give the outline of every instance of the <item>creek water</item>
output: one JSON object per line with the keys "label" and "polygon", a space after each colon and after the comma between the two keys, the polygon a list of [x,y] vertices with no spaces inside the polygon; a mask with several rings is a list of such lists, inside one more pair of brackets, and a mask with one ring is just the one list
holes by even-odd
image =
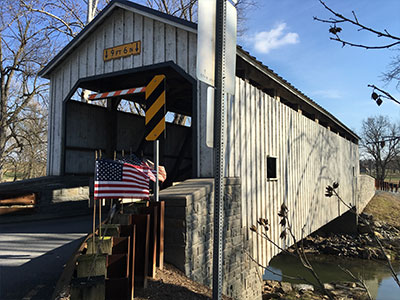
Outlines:
{"label": "creek water", "polygon": [[[355,281],[351,277],[341,270],[339,266],[347,269],[352,272],[355,276],[364,280],[373,298],[377,300],[400,300],[400,289],[392,278],[389,270],[385,262],[377,262],[369,260],[342,258],[333,256],[321,255],[308,255],[309,259],[320,278],[325,283],[343,281]],[[290,280],[284,276],[296,276],[304,278],[315,283],[315,281],[309,273],[301,264],[297,258],[286,254],[280,254],[271,260],[268,269],[276,274],[271,273],[267,269],[263,277],[266,280],[273,280],[286,281],[294,283],[305,283],[299,280]],[[394,268],[398,275],[400,275],[400,264],[395,264]]]}

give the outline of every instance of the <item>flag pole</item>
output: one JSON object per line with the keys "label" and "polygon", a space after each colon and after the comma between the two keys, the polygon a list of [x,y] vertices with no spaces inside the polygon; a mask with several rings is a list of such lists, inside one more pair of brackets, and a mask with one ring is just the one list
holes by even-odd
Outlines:
{"label": "flag pole", "polygon": [[[95,231],[96,213],[96,200],[93,195],[93,222],[92,227],[93,225],[92,245],[92,252],[95,253]],[[95,161],[97,161],[99,157],[100,155],[101,157],[100,151],[102,150],[99,150],[99,154],[97,150],[95,150]],[[95,171],[95,179],[96,177],[96,169]]]}
{"label": "flag pole", "polygon": [[159,200],[159,180],[158,176],[159,168],[159,140],[155,140],[154,143],[154,164],[156,176],[154,187],[155,185],[154,192],[154,201],[158,202]]}
{"label": "flag pole", "polygon": [[96,199],[94,199],[93,202],[93,228],[92,245],[92,251],[94,255],[95,252],[95,225],[96,219],[95,221],[96,217]]}

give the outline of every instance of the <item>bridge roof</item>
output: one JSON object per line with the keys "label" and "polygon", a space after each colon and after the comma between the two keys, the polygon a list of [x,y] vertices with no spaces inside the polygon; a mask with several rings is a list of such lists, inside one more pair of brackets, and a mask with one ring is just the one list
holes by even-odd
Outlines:
{"label": "bridge roof", "polygon": [[[237,50],[238,65],[237,66],[236,75],[240,77],[240,68],[245,68],[247,75],[256,86],[264,91],[269,89],[278,87],[287,94],[293,95],[298,103],[304,111],[306,113],[317,115],[320,119],[321,123],[324,122],[335,130],[340,134],[356,143],[360,139],[357,135],[334,116],[279,75],[252,56],[246,51],[238,45]],[[130,1],[122,0],[113,0],[73,39],[39,72],[40,76],[49,79],[51,74],[64,60],[68,56],[89,36],[116,8],[124,9],[177,27],[192,33],[197,33],[197,24],[150,8]],[[252,68],[254,71],[247,71]],[[268,83],[265,78],[268,78]]]}
{"label": "bridge roof", "polygon": [[170,24],[190,32],[197,33],[197,24],[150,8],[130,1],[122,0],[113,0],[86,26],[82,30],[79,34],[72,39],[43,69],[39,72],[39,76],[49,79],[50,78],[50,74],[63,60],[67,56],[72,52],[108,17],[115,8],[120,8],[141,14],[155,20]]}
{"label": "bridge roof", "polygon": [[[253,84],[258,85],[259,88],[263,90],[270,88],[271,84],[267,84],[259,77],[265,76],[276,83],[278,85],[285,88],[289,92],[298,98],[302,103],[301,104],[303,109],[309,112],[320,115],[328,125],[336,125],[336,130],[341,133],[344,131],[350,139],[356,142],[361,138],[339,120],[334,116],[318,104],[295,87],[289,82],[258,60],[248,52],[244,50],[241,46],[237,46],[237,57],[242,60],[247,64],[260,72],[262,74],[255,74],[255,72],[247,72],[251,75],[246,75],[247,79],[251,79]],[[237,75],[239,66],[237,66]]]}

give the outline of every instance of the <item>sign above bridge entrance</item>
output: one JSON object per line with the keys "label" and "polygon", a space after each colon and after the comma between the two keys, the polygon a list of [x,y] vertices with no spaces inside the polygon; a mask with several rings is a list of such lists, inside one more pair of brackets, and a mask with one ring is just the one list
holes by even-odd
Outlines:
{"label": "sign above bridge entrance", "polygon": [[110,48],[104,49],[103,54],[103,60],[106,61],[123,57],[126,57],[132,55],[139,55],[141,52],[141,41],[136,41],[134,42],[117,46]]}

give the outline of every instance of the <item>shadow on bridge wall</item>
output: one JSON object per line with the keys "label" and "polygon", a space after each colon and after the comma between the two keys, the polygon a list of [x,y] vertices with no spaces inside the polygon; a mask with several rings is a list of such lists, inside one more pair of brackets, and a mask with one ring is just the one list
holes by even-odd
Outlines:
{"label": "shadow on bridge wall", "polygon": [[[339,193],[345,201],[353,206],[357,205],[357,192],[358,158],[356,145],[323,127],[313,123],[308,130],[298,130],[300,116],[290,113],[286,132],[284,138],[286,146],[283,158],[284,162],[283,181],[284,192],[280,201],[289,207],[289,217],[292,222],[297,241],[346,212],[348,208],[335,197],[329,198],[325,197],[325,187],[335,182],[340,182]],[[293,240],[288,240],[283,243],[287,246],[292,244]],[[306,119],[304,127],[307,127],[307,122],[314,122]]]}

